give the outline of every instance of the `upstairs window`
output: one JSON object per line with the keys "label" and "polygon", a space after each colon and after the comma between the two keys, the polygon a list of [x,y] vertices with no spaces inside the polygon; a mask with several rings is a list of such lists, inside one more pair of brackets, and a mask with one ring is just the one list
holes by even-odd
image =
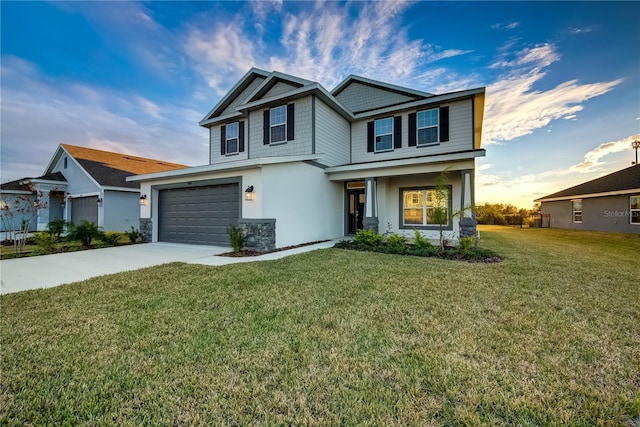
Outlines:
{"label": "upstairs window", "polygon": [[239,126],[238,122],[226,125],[226,136],[225,140],[226,148],[226,155],[237,154],[239,151]]}
{"label": "upstairs window", "polygon": [[640,195],[636,196],[631,196],[630,199],[630,223],[633,224],[639,224],[640,226]]}
{"label": "upstairs window", "polygon": [[221,155],[235,155],[241,152],[244,152],[244,121],[236,122],[221,126],[220,141]]}
{"label": "upstairs window", "polygon": [[582,223],[582,200],[574,200],[572,201],[573,221],[575,223]]}
{"label": "upstairs window", "polygon": [[294,139],[294,104],[289,104],[272,108],[264,111],[263,120],[263,128],[264,132],[263,141],[265,145],[270,144],[276,144],[288,142]]}
{"label": "upstairs window", "polygon": [[388,151],[393,149],[393,119],[391,117],[382,119],[375,120],[374,124],[375,136],[375,152]]}
{"label": "upstairs window", "polygon": [[419,146],[439,143],[439,137],[438,132],[439,124],[438,109],[431,109],[428,110],[417,112],[417,145]]}

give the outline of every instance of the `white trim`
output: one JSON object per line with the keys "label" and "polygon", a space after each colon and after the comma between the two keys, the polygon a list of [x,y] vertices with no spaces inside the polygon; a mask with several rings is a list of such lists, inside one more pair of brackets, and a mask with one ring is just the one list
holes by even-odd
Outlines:
{"label": "white trim", "polygon": [[10,194],[27,195],[31,195],[35,193],[30,191],[24,190],[6,190],[0,189],[0,194]]}
{"label": "white trim", "polygon": [[591,193],[579,194],[564,196],[549,198],[545,198],[535,199],[534,202],[545,202],[560,201],[589,198],[601,197],[632,194],[640,192],[640,188],[634,188],[636,189],[621,190],[605,192],[597,193]]}

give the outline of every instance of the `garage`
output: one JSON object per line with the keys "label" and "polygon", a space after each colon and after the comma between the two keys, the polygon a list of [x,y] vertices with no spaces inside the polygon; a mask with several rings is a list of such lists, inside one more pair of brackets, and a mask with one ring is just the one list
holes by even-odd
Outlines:
{"label": "garage", "polygon": [[230,225],[236,225],[239,217],[240,202],[239,183],[224,184],[182,188],[164,189],[159,191],[158,210],[158,240],[164,242],[229,246],[229,240],[227,229]]}
{"label": "garage", "polygon": [[71,220],[75,225],[79,225],[83,220],[98,225],[98,196],[91,196],[89,197],[79,197],[71,199]]}

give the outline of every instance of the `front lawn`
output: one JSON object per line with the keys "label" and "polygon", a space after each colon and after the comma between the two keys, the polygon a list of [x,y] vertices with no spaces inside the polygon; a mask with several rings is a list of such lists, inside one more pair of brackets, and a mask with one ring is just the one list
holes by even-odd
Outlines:
{"label": "front lawn", "polygon": [[502,263],[485,264],[332,249],[317,251],[273,261],[210,267],[177,263],[94,279],[56,288],[0,296],[0,424],[174,425],[309,425],[632,425],[640,420],[640,335],[639,236],[590,232],[484,227],[481,245],[506,257]]}

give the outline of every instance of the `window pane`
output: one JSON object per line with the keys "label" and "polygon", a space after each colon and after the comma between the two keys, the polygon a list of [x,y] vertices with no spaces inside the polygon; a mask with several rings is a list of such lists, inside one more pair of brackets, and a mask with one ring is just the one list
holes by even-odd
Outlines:
{"label": "window pane", "polygon": [[378,135],[391,134],[393,131],[393,122],[392,118],[387,118],[383,119],[380,119],[375,121],[375,135],[378,136]]}
{"label": "window pane", "polygon": [[573,210],[576,211],[581,211],[582,209],[582,202],[580,201],[573,201]]}
{"label": "window pane", "polygon": [[226,149],[226,153],[229,154],[237,153],[238,151],[238,141],[237,137],[232,139],[227,139],[226,143],[227,143]]}
{"label": "window pane", "polygon": [[630,209],[640,209],[640,196],[634,196],[630,198]]}
{"label": "window pane", "polygon": [[436,208],[429,207],[427,210],[427,223],[430,224],[444,224],[444,225],[448,224],[448,214],[446,208],[440,208],[436,209]]}
{"label": "window pane", "polygon": [[404,209],[404,224],[416,225],[420,225],[424,224],[423,215],[423,209],[416,209],[413,208],[409,209]]}
{"label": "window pane", "polygon": [[423,207],[423,191],[404,191],[404,208]]}
{"label": "window pane", "polygon": [[418,128],[430,127],[431,126],[438,126],[438,109],[434,109],[430,110],[417,112],[417,116]]}
{"label": "window pane", "polygon": [[270,110],[270,125],[272,126],[276,125],[285,124],[286,122],[286,106],[280,106],[282,107],[277,107]]}
{"label": "window pane", "polygon": [[228,124],[226,127],[226,139],[238,138],[238,123],[231,123],[233,124]]}
{"label": "window pane", "polygon": [[580,213],[575,213],[574,216],[574,222],[582,222],[582,214]]}
{"label": "window pane", "polygon": [[281,125],[277,126],[271,127],[271,143],[278,142],[282,142],[286,140],[285,134],[286,128],[285,130],[285,125]]}
{"label": "window pane", "polygon": [[392,149],[392,136],[390,135],[386,135],[384,136],[377,136],[376,138],[376,142],[375,151],[383,151]]}
{"label": "window pane", "polygon": [[631,212],[630,221],[633,224],[640,224],[640,211],[638,210],[636,210]]}
{"label": "window pane", "polygon": [[418,142],[417,140],[418,145],[437,143],[438,141],[438,132],[437,127],[432,127],[428,128],[420,129],[418,131]]}

